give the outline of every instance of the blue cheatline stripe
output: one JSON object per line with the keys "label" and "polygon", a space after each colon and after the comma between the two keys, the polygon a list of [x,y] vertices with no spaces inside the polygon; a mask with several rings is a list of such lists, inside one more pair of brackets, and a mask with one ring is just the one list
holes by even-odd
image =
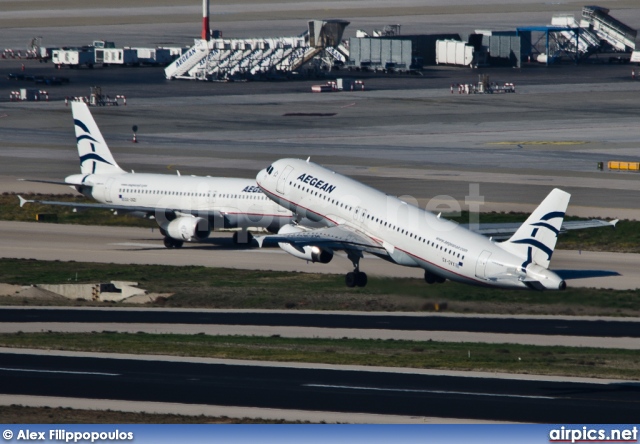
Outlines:
{"label": "blue cheatline stripe", "polygon": [[555,218],[564,218],[565,214],[565,212],[561,212],[557,211],[555,212],[551,212],[540,218],[542,220],[549,220]]}
{"label": "blue cheatline stripe", "polygon": [[553,253],[553,250],[548,247],[539,241],[534,239],[520,239],[522,240],[513,241],[513,243],[530,245],[537,248],[548,254],[548,260],[550,260]]}
{"label": "blue cheatline stripe", "polygon": [[77,119],[74,119],[74,123],[77,127],[78,126],[86,132],[90,134],[90,132],[88,128],[84,123]]}

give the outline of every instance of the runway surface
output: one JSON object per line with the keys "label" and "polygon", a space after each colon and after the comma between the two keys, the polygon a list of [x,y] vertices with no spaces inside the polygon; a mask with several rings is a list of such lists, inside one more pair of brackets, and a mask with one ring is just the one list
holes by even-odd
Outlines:
{"label": "runway surface", "polygon": [[[338,254],[330,264],[311,264],[296,258],[279,249],[238,248],[233,245],[230,233],[214,233],[208,243],[196,244],[186,244],[182,249],[170,250],[164,248],[159,230],[132,228],[84,226],[0,221],[0,257],[13,258],[128,264],[195,265],[211,267],[305,272],[314,273],[344,274],[353,268],[347,258]],[[584,287],[626,289],[636,289],[640,284],[640,254],[631,254],[559,250],[554,253],[551,268],[557,270],[603,270],[616,272],[621,275],[582,279],[568,280],[569,287]],[[420,269],[390,265],[385,261],[367,255],[361,264],[363,271],[374,276],[424,278]]]}
{"label": "runway surface", "polygon": [[[308,158],[394,195],[413,196],[423,207],[447,195],[463,208],[474,184],[479,186],[480,211],[530,211],[556,186],[573,194],[567,214],[615,218],[640,219],[640,205],[635,197],[640,187],[640,175],[596,170],[597,162],[636,159],[638,133],[634,116],[640,113],[640,106],[633,98],[640,90],[640,83],[629,80],[628,66],[564,66],[543,70],[539,67],[507,71],[494,68],[469,72],[438,66],[421,78],[377,76],[366,80],[372,91],[313,95],[307,91],[318,80],[276,83],[210,84],[164,81],[160,71],[111,68],[69,73],[75,79],[62,94],[84,95],[96,83],[131,98],[125,108],[92,110],[120,166],[140,172],[174,173],[250,178],[274,160],[283,157]],[[0,103],[0,134],[4,143],[0,155],[0,191],[69,192],[67,187],[19,184],[16,178],[60,179],[79,171],[69,108],[59,101],[44,103]],[[481,71],[497,81],[515,81],[519,86],[516,95],[462,96],[448,93],[451,82],[472,82]],[[335,117],[291,117],[301,113],[336,113]],[[130,143],[132,124],[138,125],[138,144]],[[0,79],[0,94],[4,83],[7,90],[16,86]],[[12,70],[0,63],[0,76]],[[46,74],[49,67],[36,67],[37,71]],[[214,111],[224,109],[224,115]]]}
{"label": "runway surface", "polygon": [[626,318],[596,317],[455,315],[449,314],[430,315],[410,313],[319,312],[315,311],[292,312],[233,310],[200,310],[196,312],[187,310],[105,309],[83,309],[0,307],[0,333],[56,332],[77,333],[105,332],[196,335],[194,334],[303,338],[395,340],[480,343],[602,348],[640,350],[638,318]]}
{"label": "runway surface", "polygon": [[94,324],[98,323],[165,324],[199,324],[271,326],[319,328],[339,328],[420,331],[424,332],[435,331],[527,334],[561,336],[616,337],[627,337],[640,338],[640,322],[636,319],[630,321],[624,320],[574,320],[563,318],[532,319],[524,317],[485,317],[425,315],[340,314],[304,313],[287,313],[277,312],[259,313],[243,311],[205,311],[123,310],[69,309],[53,309],[42,308],[16,309],[0,307],[0,323],[83,323]]}
{"label": "runway surface", "polygon": [[26,353],[0,353],[2,364],[0,371],[5,393],[47,396],[220,405],[305,410],[479,419],[505,421],[563,423],[629,423],[634,421],[640,412],[638,384],[621,382],[605,383],[538,381],[483,377],[464,377],[358,370],[292,368],[256,365],[211,364],[157,360],[98,358],[33,355]]}

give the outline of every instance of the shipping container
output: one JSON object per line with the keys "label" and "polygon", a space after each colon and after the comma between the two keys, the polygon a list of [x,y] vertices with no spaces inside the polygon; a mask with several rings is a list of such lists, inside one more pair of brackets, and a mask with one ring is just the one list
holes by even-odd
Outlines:
{"label": "shipping container", "polygon": [[438,40],[436,43],[436,64],[449,64],[463,66],[471,66],[474,59],[474,47],[462,41],[450,40]]}

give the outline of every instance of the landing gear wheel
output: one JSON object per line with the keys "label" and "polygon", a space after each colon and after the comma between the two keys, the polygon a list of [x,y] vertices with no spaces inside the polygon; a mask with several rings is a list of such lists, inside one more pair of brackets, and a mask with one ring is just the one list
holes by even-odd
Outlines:
{"label": "landing gear wheel", "polygon": [[183,241],[174,239],[170,237],[165,237],[164,239],[164,243],[165,247],[170,249],[173,248],[180,248],[182,247],[184,242]]}
{"label": "landing gear wheel", "polygon": [[350,272],[346,274],[345,279],[346,286],[350,288],[356,287],[362,287],[366,286],[368,280],[366,273],[357,271],[353,271],[355,272]]}
{"label": "landing gear wheel", "polygon": [[350,272],[346,274],[345,278],[345,282],[347,287],[352,288],[356,286],[356,273],[354,272]]}
{"label": "landing gear wheel", "polygon": [[427,284],[442,283],[443,283],[447,280],[445,278],[436,274],[430,273],[431,272],[425,270],[424,277],[425,280]]}
{"label": "landing gear wheel", "polygon": [[436,281],[436,276],[432,274],[427,271],[425,271],[424,276],[424,278],[427,284],[434,284]]}
{"label": "landing gear wheel", "polygon": [[361,287],[366,286],[367,282],[367,275],[364,273],[359,271],[359,262],[362,257],[362,251],[347,250],[347,254],[352,263],[354,267],[354,271],[346,274],[345,279],[346,286],[351,288],[356,286]]}
{"label": "landing gear wheel", "polygon": [[356,286],[360,287],[364,287],[367,285],[367,281],[368,281],[366,273],[362,272],[357,272],[356,275]]}

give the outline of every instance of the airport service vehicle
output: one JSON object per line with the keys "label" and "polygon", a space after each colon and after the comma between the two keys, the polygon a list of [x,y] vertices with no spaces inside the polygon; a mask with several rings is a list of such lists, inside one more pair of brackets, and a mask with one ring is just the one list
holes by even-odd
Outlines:
{"label": "airport service vehicle", "polygon": [[41,204],[67,206],[81,209],[100,208],[147,218],[155,219],[164,237],[164,243],[167,248],[179,248],[186,242],[206,240],[212,230],[242,228],[244,236],[234,233],[234,241],[251,239],[247,228],[263,228],[275,233],[280,227],[292,223],[292,213],[267,198],[252,179],[188,176],[159,174],[142,174],[124,171],[116,162],[86,104],[81,102],[71,102],[78,151],[80,159],[81,173],[68,176],[63,182],[36,180],[30,181],[67,185],[100,203],[82,203],[26,200],[20,196],[20,205],[36,202]]}
{"label": "airport service vehicle", "polygon": [[[346,274],[346,286],[366,286],[368,276],[358,268],[360,260],[366,252],[399,265],[423,268],[426,283],[440,283],[446,280],[491,287],[544,290],[562,290],[566,288],[565,280],[548,268],[561,229],[574,229],[610,225],[615,226],[616,221],[579,221],[563,227],[563,219],[571,195],[559,189],[554,189],[522,225],[514,227],[493,225],[487,229],[495,235],[513,232],[510,238],[500,242],[372,188],[307,160],[280,159],[258,173],[256,182],[266,195],[298,216],[322,223],[325,227],[315,229],[293,224],[282,227],[277,235],[255,237],[260,246],[277,244],[285,251],[301,259],[314,262],[327,263],[333,258],[335,250],[344,250],[353,264],[355,270]],[[478,232],[488,228],[480,225]]]}

